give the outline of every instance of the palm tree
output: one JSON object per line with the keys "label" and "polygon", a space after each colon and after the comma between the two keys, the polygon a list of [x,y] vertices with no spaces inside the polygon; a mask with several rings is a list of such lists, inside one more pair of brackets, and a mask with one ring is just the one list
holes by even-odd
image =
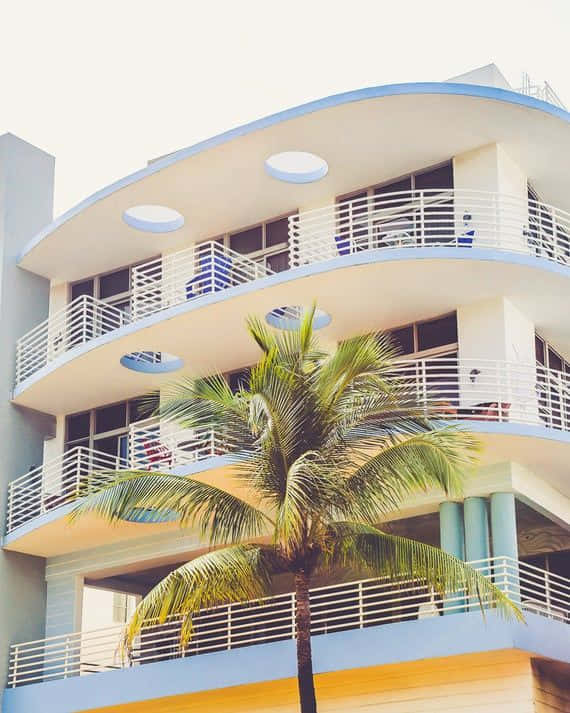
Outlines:
{"label": "palm tree", "polygon": [[163,396],[157,412],[187,428],[206,423],[237,445],[226,490],[191,478],[165,473],[142,471],[114,474],[110,483],[77,503],[71,519],[93,511],[111,522],[129,518],[143,507],[159,519],[176,511],[182,527],[197,526],[212,549],[175,569],[150,591],[138,605],[124,636],[128,647],[149,618],[163,624],[173,614],[182,616],[181,645],[185,646],[192,637],[192,616],[204,607],[259,598],[269,593],[273,576],[284,572],[293,575],[295,585],[298,680],[301,713],[317,712],[311,650],[309,588],[315,575],[353,568],[377,576],[420,578],[440,594],[463,590],[505,613],[519,616],[517,608],[489,580],[463,562],[437,548],[393,534],[377,526],[412,493],[436,487],[451,495],[460,493],[464,474],[476,461],[477,444],[469,433],[428,419],[410,399],[410,384],[393,377],[396,351],[386,335],[374,334],[344,340],[331,355],[320,350],[312,329],[314,309],[307,312],[297,330],[276,335],[260,321],[250,317],[247,329],[262,351],[260,359],[250,372],[248,381],[234,393],[221,375],[173,384]]}

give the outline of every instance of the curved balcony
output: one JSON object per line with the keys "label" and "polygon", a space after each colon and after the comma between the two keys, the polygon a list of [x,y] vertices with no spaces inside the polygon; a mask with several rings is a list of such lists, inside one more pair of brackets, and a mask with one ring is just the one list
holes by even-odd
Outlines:
{"label": "curved balcony", "polygon": [[549,205],[530,200],[523,200],[503,194],[459,189],[430,189],[411,191],[384,193],[340,202],[321,208],[302,212],[289,218],[291,262],[293,267],[322,261],[368,250],[436,248],[479,248],[524,254],[544,258],[563,265],[570,265],[570,214]]}
{"label": "curved balcony", "polygon": [[[546,204],[522,200],[499,194],[455,189],[433,189],[383,194],[346,201],[290,217],[290,278],[294,279],[294,268],[350,256],[369,251],[386,256],[401,248],[413,257],[429,250],[432,256],[450,257],[449,249],[455,250],[455,256],[480,258],[481,250],[522,255],[543,259],[560,266],[570,266],[570,214]],[[97,338],[175,306],[199,300],[207,295],[231,289],[273,275],[272,271],[263,265],[224,247],[215,241],[201,244],[139,265],[132,270],[133,287],[129,313],[125,313],[99,300],[81,296],[18,340],[17,348],[16,383],[17,387],[51,362]]]}
{"label": "curved balcony", "polygon": [[[550,434],[553,440],[559,440],[562,433],[570,433],[570,375],[539,366],[480,359],[460,359],[452,355],[419,360],[400,361],[394,369],[393,377],[406,385],[413,401],[435,413],[439,418],[465,423],[466,428],[492,435],[486,438],[487,460],[513,459],[502,436],[514,434],[519,437],[526,426],[527,448],[536,454],[537,450],[533,435]],[[176,423],[150,418],[131,425],[129,435],[129,462],[80,447],[76,448],[11,482],[9,486],[7,529],[8,534],[50,511],[54,511],[75,499],[86,482],[98,483],[103,471],[122,468],[145,470],[174,470],[183,474],[200,471],[218,472],[223,479],[223,469],[227,464],[221,457],[235,449],[235,444],[229,436],[205,427],[182,429]],[[560,442],[561,450],[558,455],[554,447],[549,450],[550,457],[567,461],[567,449]]]}
{"label": "curved balcony", "polygon": [[270,269],[215,242],[208,242],[145,263],[133,268],[132,280],[133,286],[129,312],[124,312],[100,300],[87,296],[79,297],[54,314],[18,340],[16,359],[16,387],[56,359],[88,342],[155,313],[183,303],[197,300],[206,295],[235,287],[272,274]]}
{"label": "curved balcony", "polygon": [[[14,688],[25,685],[139,666],[156,662],[223,651],[295,638],[295,594],[291,592],[254,601],[234,603],[200,611],[194,618],[194,632],[192,640],[185,650],[180,647],[180,618],[171,618],[161,625],[152,620],[145,623],[130,656],[121,656],[120,648],[123,626],[115,626],[93,631],[77,632],[14,645],[10,647],[8,686]],[[311,589],[312,636],[316,636],[403,622],[415,622],[479,609],[478,599],[461,591],[445,597],[444,602],[433,594],[421,579],[402,579],[397,582],[384,577],[330,585]],[[504,557],[494,557],[472,563],[506,593],[520,603],[523,612],[537,615],[566,624],[570,623],[570,580],[525,563]],[[485,607],[493,608],[492,602]]]}

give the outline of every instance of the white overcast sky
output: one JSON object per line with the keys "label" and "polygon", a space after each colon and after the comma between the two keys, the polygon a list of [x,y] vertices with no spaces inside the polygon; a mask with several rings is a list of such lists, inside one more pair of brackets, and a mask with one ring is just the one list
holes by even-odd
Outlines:
{"label": "white overcast sky", "polygon": [[512,83],[517,85],[524,70],[537,80],[547,80],[570,107],[569,39],[570,35],[570,0],[409,0],[405,1],[269,0],[1,0],[0,5],[0,133],[10,131],[56,156],[56,216],[102,186],[143,166],[148,159],[176,150],[255,118],[329,94],[365,86],[399,82],[440,80],[494,61]]}

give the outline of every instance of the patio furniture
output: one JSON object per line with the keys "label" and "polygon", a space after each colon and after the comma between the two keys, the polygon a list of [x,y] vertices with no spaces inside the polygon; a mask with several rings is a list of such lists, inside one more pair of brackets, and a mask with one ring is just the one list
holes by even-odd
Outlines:
{"label": "patio furniture", "polygon": [[190,299],[198,295],[210,293],[214,291],[219,291],[232,285],[231,276],[232,260],[229,256],[221,254],[211,254],[209,253],[200,258],[199,263],[200,271],[186,283],[186,300]]}
{"label": "patio furniture", "polygon": [[151,470],[153,465],[156,465],[160,463],[170,466],[172,465],[172,452],[158,440],[152,440],[143,442],[143,447],[145,455],[145,458],[149,465],[147,469]]}
{"label": "patio furniture", "polygon": [[351,241],[349,237],[343,236],[335,235],[335,241],[338,253],[341,256],[349,255],[351,252]]}
{"label": "patio furniture", "polygon": [[463,217],[464,225],[464,232],[458,236],[458,246],[463,247],[472,247],[473,241],[475,235],[475,231],[471,226],[470,228],[472,218],[471,214],[465,213]]}

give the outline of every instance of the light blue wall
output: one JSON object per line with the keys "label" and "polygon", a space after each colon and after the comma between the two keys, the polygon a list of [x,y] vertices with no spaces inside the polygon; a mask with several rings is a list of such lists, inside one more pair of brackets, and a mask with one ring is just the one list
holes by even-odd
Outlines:
{"label": "light blue wall", "polygon": [[[12,135],[0,135],[0,341],[2,345],[0,363],[0,527],[5,530],[7,483],[42,462],[44,433],[51,427],[49,418],[13,406],[9,401],[14,378],[16,339],[47,317],[49,284],[47,280],[22,270],[17,265],[17,258],[29,238],[52,219],[54,158]],[[42,637],[44,632],[45,598],[44,563],[43,559],[1,551],[0,556],[0,684],[0,696],[6,675],[9,643]]]}
{"label": "light blue wall", "polygon": [[[79,677],[10,689],[6,692],[3,713],[74,713],[85,709],[129,703],[157,698],[293,677],[296,673],[295,641],[289,640],[228,651],[151,664],[124,670]],[[314,669],[318,673],[447,656],[517,648],[535,654],[570,662],[570,626],[529,613],[526,624],[509,621],[488,612],[484,620],[478,611],[450,617],[441,617],[386,625],[313,637]]]}

